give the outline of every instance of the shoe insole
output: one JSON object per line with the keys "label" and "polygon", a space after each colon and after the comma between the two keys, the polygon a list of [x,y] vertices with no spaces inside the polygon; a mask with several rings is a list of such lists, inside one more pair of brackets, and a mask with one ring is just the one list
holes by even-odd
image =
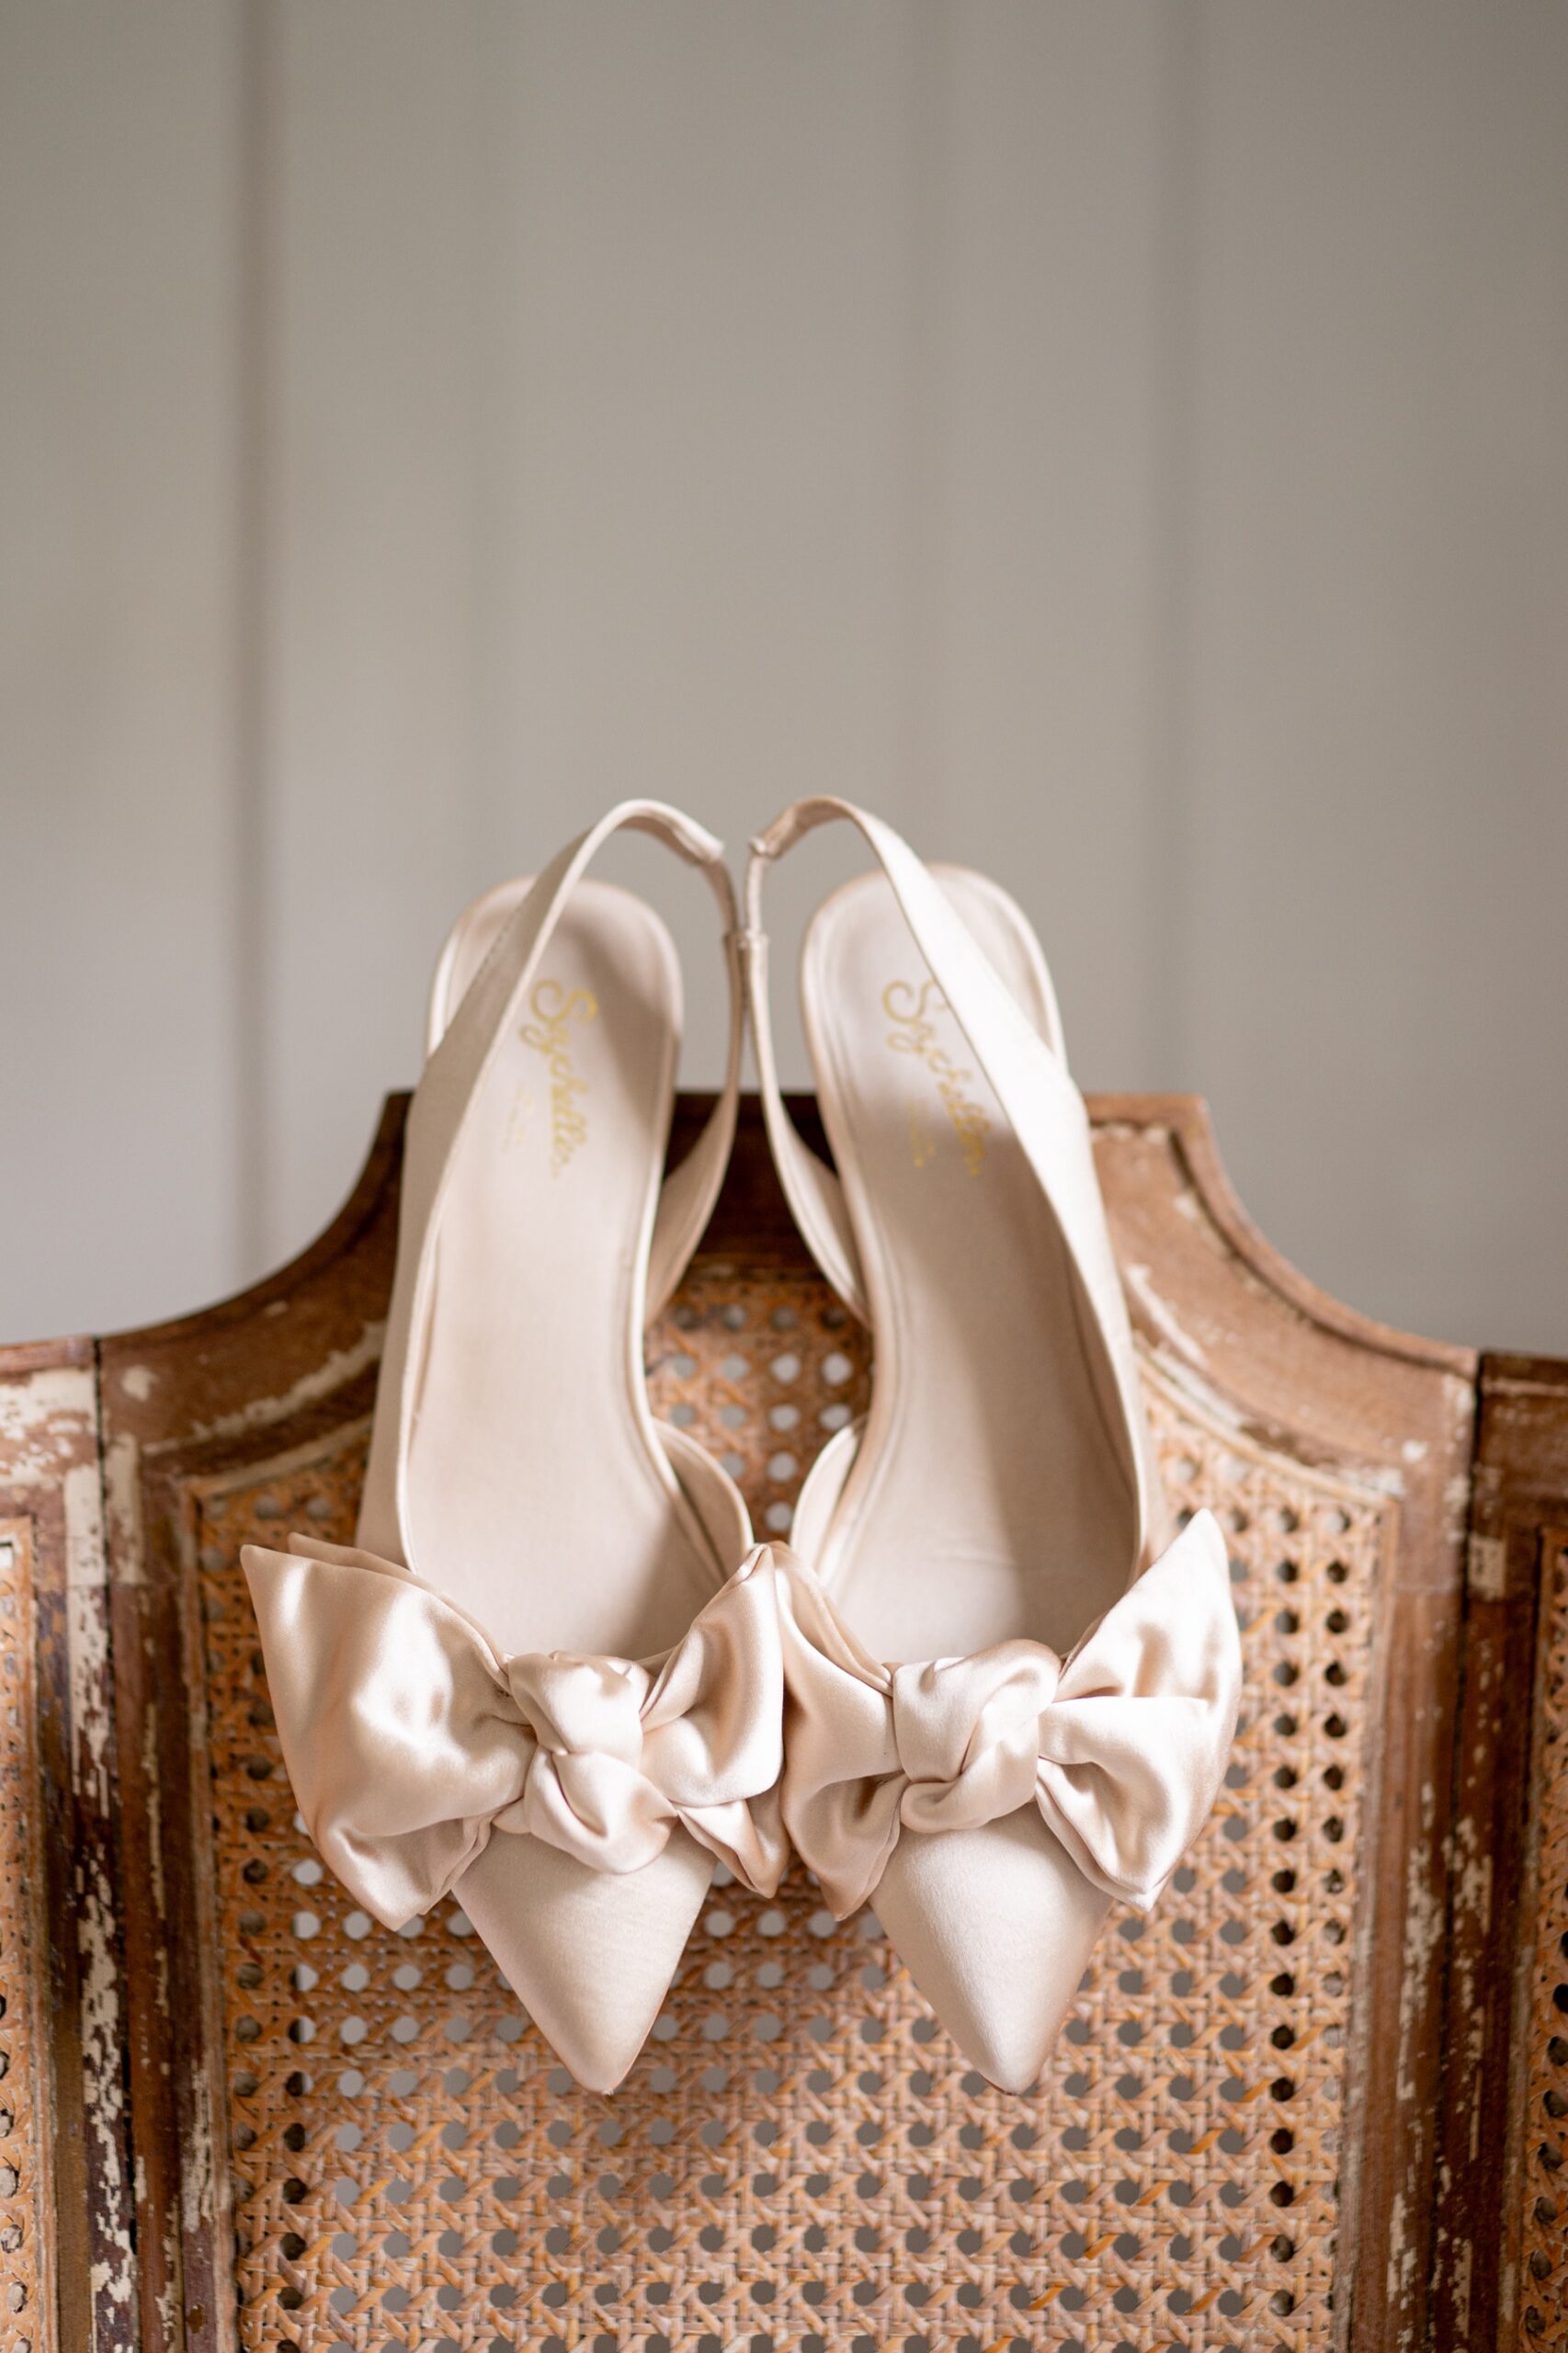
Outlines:
{"label": "shoe insole", "polygon": [[[642,1659],[676,1643],[722,1579],[710,1550],[661,1451],[643,1391],[641,1280],[669,1128],[681,1026],[679,968],[665,927],[642,899],[603,882],[582,881],[569,898],[468,1117],[441,1211],[430,1312],[417,1368],[416,1410],[405,1478],[409,1565],[472,1614],[505,1653],[559,1650]],[[473,929],[446,966],[449,1018],[497,925],[494,895],[470,913]]]}
{"label": "shoe insole", "polygon": [[[1134,1507],[1080,1337],[1083,1300],[1055,1218],[971,1050],[926,967],[886,879],[876,873],[854,881],[824,903],[808,933],[801,966],[802,1006],[825,1128],[844,1186],[869,1300],[876,1351],[873,1399],[864,1436],[818,1566],[835,1602],[871,1653],[888,1662],[960,1655],[1019,1634],[1065,1652],[1126,1588],[1134,1548]],[[1012,901],[977,876],[939,869],[941,887],[1043,1035],[1050,1031],[1031,938]]]}

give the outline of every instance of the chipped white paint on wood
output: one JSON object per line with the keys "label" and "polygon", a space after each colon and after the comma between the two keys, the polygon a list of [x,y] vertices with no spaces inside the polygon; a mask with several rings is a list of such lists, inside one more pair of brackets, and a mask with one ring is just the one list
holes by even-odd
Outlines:
{"label": "chipped white paint on wood", "polygon": [[1124,1282],[1148,1320],[1177,1351],[1179,1359],[1201,1366],[1205,1361],[1205,1351],[1197,1339],[1187,1331],[1158,1291],[1149,1266],[1123,1261],[1120,1269]]}
{"label": "chipped white paint on wood", "polygon": [[141,1583],[143,1551],[139,1448],[134,1438],[121,1432],[109,1440],[104,1454],[103,1479],[109,1554],[114,1563],[115,1582],[131,1586]]}
{"label": "chipped white paint on wood", "polygon": [[92,1376],[78,1366],[46,1368],[0,1383],[0,1445],[4,1445],[10,1476],[17,1483],[54,1483],[81,1450],[84,1427],[92,1427]]}
{"label": "chipped white paint on wood", "polygon": [[1472,1533],[1469,1540],[1467,1572],[1469,1589],[1477,1599],[1500,1600],[1506,1597],[1507,1586],[1507,1549],[1504,1539]]}
{"label": "chipped white paint on wood", "polygon": [[[56,1365],[0,1381],[0,1436],[13,1488],[60,1496],[64,1535],[64,1630],[69,1745],[74,1792],[87,1819],[103,1824],[110,1809],[112,1728],[108,1675],[108,1600],[97,1456],[96,1377],[91,1365]],[[108,2316],[129,2314],[135,2292],[134,2252],[129,2232],[112,2218],[120,2172],[124,2019],[119,1984],[114,1901],[100,1849],[81,1846],[72,1854],[72,1913],[78,1954],[84,2123],[90,2142],[86,2164],[94,2182],[100,2251],[89,2268],[87,2286],[104,2343],[121,2334]],[[44,1987],[29,1988],[38,2027],[48,2015]],[[48,2175],[47,2149],[34,2159]],[[40,1935],[32,1948],[40,1956],[46,1947]]]}

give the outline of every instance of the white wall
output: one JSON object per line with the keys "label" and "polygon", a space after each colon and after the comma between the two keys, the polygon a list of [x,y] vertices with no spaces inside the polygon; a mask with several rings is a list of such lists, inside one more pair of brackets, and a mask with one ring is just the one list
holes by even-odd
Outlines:
{"label": "white wall", "polygon": [[[998,870],[1041,926],[1085,1083],[1204,1091],[1242,1195],[1270,1237],[1320,1281],[1372,1312],[1446,1336],[1568,1350],[1562,881],[1568,850],[1568,13],[1554,0],[0,0],[0,870],[5,922],[0,1332],[110,1325],[199,1304],[307,1240],[350,1181],[384,1088],[412,1079],[426,971],[457,906],[631,789],[680,799],[738,842],[801,789],[869,798],[926,848]],[[706,908],[661,878],[699,998],[712,970]],[[694,1077],[713,1074],[716,1008],[694,1006]],[[779,910],[798,918],[812,878],[785,870]]]}

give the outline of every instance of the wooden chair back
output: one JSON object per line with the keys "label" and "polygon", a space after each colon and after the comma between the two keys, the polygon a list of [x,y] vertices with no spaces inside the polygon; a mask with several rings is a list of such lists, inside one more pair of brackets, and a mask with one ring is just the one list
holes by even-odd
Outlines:
{"label": "wooden chair back", "polygon": [[[994,2353],[1000,2347],[1326,2349],[1568,2342],[1568,2265],[1560,2207],[1568,2049],[1568,1368],[1494,1360],[1381,1329],[1317,1292],[1261,1242],[1228,1190],[1200,1105],[1183,1097],[1096,1100],[1096,1146],[1168,1483],[1182,1506],[1212,1506],[1227,1532],[1248,1671],[1241,1729],[1217,1813],[1152,1918],[1115,1914],[1041,2086],[1008,2098],[968,2070],[917,1999],[870,1915],[835,1925],[798,1867],[772,1904],[716,1885],[643,2059],[614,2099],[578,2091],[552,2058],[453,1904],[396,1936],[369,1922],[314,1858],[286,1785],[238,1549],[296,1525],[351,1536],[392,1267],[403,1104],[392,1103],[352,1199],[304,1256],[238,1300],[157,1329],[0,1357],[0,2353],[306,2353],[526,2347],[693,2353]],[[763,1530],[780,1533],[815,1446],[869,1393],[869,1348],[793,1236],[749,1104],[719,1215],[647,1351],[653,1402],[728,1461]]]}

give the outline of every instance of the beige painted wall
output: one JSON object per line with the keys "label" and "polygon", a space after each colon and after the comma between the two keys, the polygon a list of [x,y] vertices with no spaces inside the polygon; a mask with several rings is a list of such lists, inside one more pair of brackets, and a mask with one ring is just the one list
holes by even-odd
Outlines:
{"label": "beige painted wall", "polygon": [[[680,799],[737,841],[805,788],[869,798],[926,848],[999,870],[1041,926],[1085,1082],[1204,1091],[1243,1198],[1290,1256],[1357,1304],[1441,1335],[1568,1350],[1563,887],[1568,835],[1568,8],[1540,0],[0,0],[0,868],[5,921],[0,1333],[108,1325],[199,1304],[308,1239],[350,1181],[384,1088],[412,1078],[426,967],[462,899],[632,789]],[[712,1075],[717,1034],[706,911],[658,878],[689,951],[694,1076]],[[786,923],[806,905],[803,871],[778,896]]]}

